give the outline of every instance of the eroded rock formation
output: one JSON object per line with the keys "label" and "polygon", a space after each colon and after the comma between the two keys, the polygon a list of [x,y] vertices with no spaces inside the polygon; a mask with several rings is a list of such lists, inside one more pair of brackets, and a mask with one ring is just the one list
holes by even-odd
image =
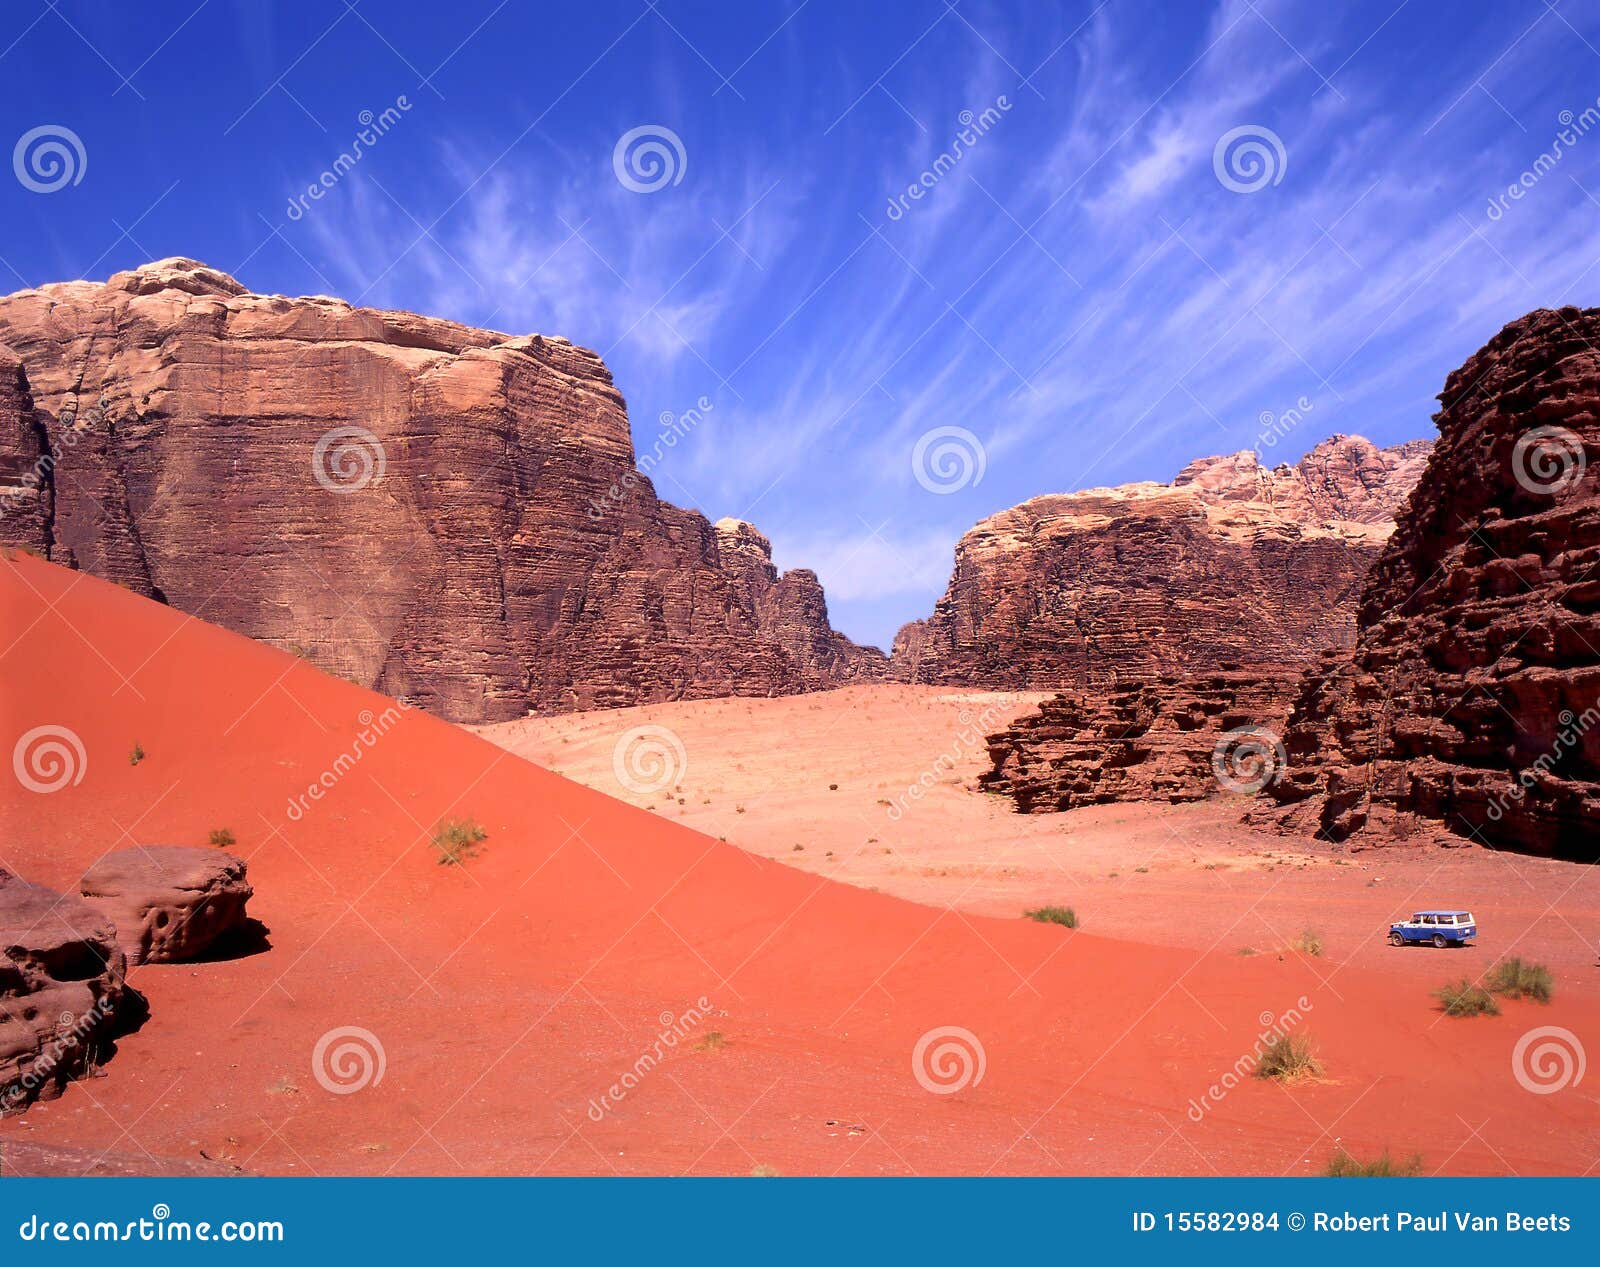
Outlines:
{"label": "eroded rock formation", "polygon": [[896,639],[890,675],[898,680],[1029,689],[1074,688],[1210,671],[1230,661],[1260,668],[1297,668],[1312,662],[1323,648],[1352,645],[1360,590],[1431,447],[1425,440],[1381,450],[1359,436],[1341,436],[1325,441],[1294,466],[1263,467],[1253,452],[1195,461],[1170,484],[1146,483],[1035,498],[978,524],[958,543],[953,578],[930,619],[905,626]]}
{"label": "eroded rock formation", "polygon": [[41,532],[53,558],[75,564],[232,629],[305,654],[320,666],[458,720],[488,722],[544,711],[713,695],[782,693],[881,675],[886,658],[833,632],[814,575],[774,573],[760,533],[714,528],[702,515],[663,503],[637,467],[625,405],[599,357],[560,338],[501,334],[405,313],[355,308],[337,299],[251,295],[235,279],[190,260],[170,259],[97,282],[60,283],[0,298],[0,340],[20,357],[32,399],[30,421],[13,402],[16,364],[0,355],[0,484],[44,447],[55,477],[39,523],[4,520],[5,540],[33,545]]}
{"label": "eroded rock formation", "polygon": [[45,444],[43,427],[36,416],[26,373],[19,355],[0,344],[0,544],[24,547],[45,556],[50,550],[48,527],[51,516],[52,475],[43,459]]}
{"label": "eroded rock formation", "polygon": [[1290,826],[1373,843],[1420,826],[1519,850],[1592,858],[1600,851],[1600,519],[1600,309],[1539,310],[1509,325],[1448,378],[1442,394],[1438,444],[1360,603],[1360,635],[1352,657],[1333,657],[1302,685],[1286,739],[1292,767],[1271,790]]}
{"label": "eroded rock formation", "polygon": [[21,1110],[36,1100],[58,1097],[68,1082],[94,1070],[137,996],[125,985],[125,961],[109,919],[83,902],[29,883],[0,869],[0,1115]]}
{"label": "eroded rock formation", "polygon": [[978,780],[985,790],[1010,796],[1020,812],[1053,812],[1093,804],[1126,801],[1193,801],[1228,792],[1251,793],[1282,768],[1276,745],[1294,696],[1295,679],[1291,674],[1257,673],[1229,666],[1218,671],[1185,678],[1170,676],[1100,692],[1056,696],[987,741],[993,768]]}
{"label": "eroded rock formation", "polygon": [[79,889],[85,902],[108,918],[115,927],[117,943],[129,964],[184,962],[202,954],[221,938],[245,927],[247,902],[254,892],[247,881],[245,861],[218,849],[180,846],[140,846],[108,852],[83,876]]}

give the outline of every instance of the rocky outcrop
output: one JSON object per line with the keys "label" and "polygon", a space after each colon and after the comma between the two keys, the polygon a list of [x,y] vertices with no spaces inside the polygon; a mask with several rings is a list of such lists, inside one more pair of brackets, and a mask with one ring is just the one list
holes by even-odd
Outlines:
{"label": "rocky outcrop", "polygon": [[1332,657],[1302,685],[1286,737],[1291,769],[1270,791],[1288,826],[1373,844],[1420,828],[1518,850],[1586,858],[1600,856],[1594,825],[1600,816],[1600,491],[1594,466],[1600,449],[1600,309],[1539,310],[1508,326],[1448,378],[1440,399],[1439,442],[1361,601],[1359,639],[1351,657]]}
{"label": "rocky outcrop", "polygon": [[36,1100],[58,1097],[69,1081],[86,1075],[96,1068],[138,997],[125,984],[125,962],[110,921],[83,902],[26,882],[0,869],[0,1115],[20,1111]]}
{"label": "rocky outcrop", "polygon": [[44,430],[35,413],[27,376],[20,357],[10,349],[0,345],[0,543],[26,548],[42,555],[49,554],[52,482],[51,473],[43,458],[45,450]]}
{"label": "rocky outcrop", "polygon": [[1380,450],[1361,437],[1340,436],[1324,442],[1294,466],[1263,467],[1252,451],[1190,463],[1171,484],[1143,483],[1035,498],[978,524],[958,542],[953,578],[930,619],[905,627],[896,639],[891,675],[896,680],[1028,689],[1075,688],[1210,671],[1227,662],[1288,670],[1309,664],[1325,648],[1350,646],[1355,638],[1355,601],[1430,448],[1425,440]]}
{"label": "rocky outcrop", "polygon": [[[322,667],[457,720],[487,722],[547,711],[715,695],[783,693],[880,675],[886,658],[833,632],[814,575],[776,575],[759,534],[716,530],[702,515],[661,502],[637,466],[625,404],[599,357],[558,337],[516,337],[405,313],[356,308],[336,299],[261,296],[194,260],[170,259],[96,282],[61,283],[0,298],[0,340],[20,356],[32,394],[33,431],[55,473],[46,529],[51,555],[235,630],[302,653]],[[26,429],[0,397],[0,479],[30,457]]]}
{"label": "rocky outcrop", "polygon": [[1294,695],[1293,675],[1250,672],[1229,665],[1219,671],[1187,678],[1168,676],[1152,682],[1125,685],[1105,693],[1057,696],[987,740],[993,768],[978,780],[984,790],[1012,797],[1019,812],[1054,812],[1094,804],[1127,801],[1191,802],[1227,792],[1253,793],[1282,769],[1279,738]]}
{"label": "rocky outcrop", "polygon": [[83,877],[79,888],[85,902],[108,918],[114,926],[117,942],[129,965],[182,962],[199,957],[221,938],[245,928],[246,904],[254,892],[247,881],[245,861],[215,848],[172,846],[142,846],[113,851],[100,858]]}

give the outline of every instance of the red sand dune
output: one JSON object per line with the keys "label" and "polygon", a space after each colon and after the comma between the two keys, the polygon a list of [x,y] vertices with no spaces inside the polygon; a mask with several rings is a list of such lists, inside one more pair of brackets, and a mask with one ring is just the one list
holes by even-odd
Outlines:
{"label": "red sand dune", "polygon": [[[1319,1171],[1337,1143],[1361,1155],[1388,1147],[1448,1173],[1581,1173],[1600,1149],[1595,1075],[1552,1095],[1531,1094],[1512,1074],[1513,1047],[1532,1026],[1561,1025],[1600,1053],[1600,1007],[1585,997],[1507,1004],[1502,1017],[1445,1022],[1415,983],[1360,966],[1339,971],[1300,956],[1239,958],[1230,944],[1207,954],[914,905],[764,860],[567,781],[426,715],[405,713],[295,819],[287,810],[391,703],[286,656],[88,577],[24,557],[0,565],[5,743],[42,724],[70,727],[88,754],[82,782],[45,795],[6,780],[0,865],[63,889],[103,852],[132,843],[199,843],[226,826],[246,859],[271,948],[225,961],[135,969],[152,1014],[95,1079],[0,1125],[0,1140],[289,1173],[745,1173],[761,1165],[786,1173],[1302,1173]],[[1327,1078],[1287,1088],[1248,1077],[1196,1123],[1187,1111],[1299,996]],[[946,1025],[971,1030],[985,1051],[983,1078],[952,1094],[932,1094],[912,1073],[919,1036]],[[383,1079],[348,1095],[327,1091],[311,1067],[319,1039],[347,1025],[371,1030],[383,1047]],[[713,1012],[597,1122],[589,1108],[703,995]],[[437,865],[428,840],[438,820],[472,816],[489,832],[481,855],[461,869]],[[702,1051],[694,1042],[715,1030],[725,1041]],[[1440,980],[1463,961],[1440,956]]]}

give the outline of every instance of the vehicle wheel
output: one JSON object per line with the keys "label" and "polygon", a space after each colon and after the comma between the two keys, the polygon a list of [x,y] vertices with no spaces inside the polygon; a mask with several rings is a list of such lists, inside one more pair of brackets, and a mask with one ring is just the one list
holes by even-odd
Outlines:
{"label": "vehicle wheel", "polygon": [[1406,942],[1402,934],[1398,932],[1391,932],[1389,936],[1390,944],[1396,947],[1403,947]]}
{"label": "vehicle wheel", "polygon": [[1432,939],[1433,945],[1437,948],[1445,948],[1448,942],[1444,935],[1435,933]]}

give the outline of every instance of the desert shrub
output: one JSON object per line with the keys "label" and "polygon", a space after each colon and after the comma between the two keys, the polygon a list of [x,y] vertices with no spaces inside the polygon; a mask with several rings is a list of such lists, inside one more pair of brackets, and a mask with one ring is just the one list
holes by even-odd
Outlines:
{"label": "desert shrub", "polygon": [[208,840],[211,845],[219,847],[232,847],[236,842],[236,838],[229,828],[220,828],[211,830],[208,836]]}
{"label": "desert shrub", "polygon": [[1511,998],[1530,998],[1542,1003],[1550,1003],[1553,993],[1553,975],[1547,967],[1514,956],[1503,959],[1493,966],[1484,978],[1484,984],[1490,992]]}
{"label": "desert shrub", "polygon": [[1394,1159],[1387,1148],[1378,1157],[1367,1161],[1358,1160],[1342,1149],[1332,1156],[1324,1172],[1327,1177],[1414,1177],[1422,1171],[1422,1160],[1419,1154],[1414,1154],[1403,1160]]}
{"label": "desert shrub", "polygon": [[1065,927],[1074,929],[1078,927],[1078,919],[1073,908],[1056,905],[1047,905],[1039,908],[1024,911],[1025,917],[1039,922],[1054,923]]}
{"label": "desert shrub", "polygon": [[1301,932],[1297,939],[1291,944],[1291,948],[1311,956],[1322,956],[1324,944],[1320,933],[1314,929],[1308,928]]}
{"label": "desert shrub", "polygon": [[1308,1038],[1291,1035],[1278,1035],[1265,1047],[1256,1067],[1257,1077],[1276,1079],[1287,1082],[1306,1077],[1320,1077],[1323,1071],[1321,1063],[1315,1056]]}
{"label": "desert shrub", "polygon": [[146,754],[140,743],[136,741],[131,750],[129,756],[130,765],[136,766],[145,758]]}
{"label": "desert shrub", "polygon": [[781,1177],[780,1172],[775,1168],[769,1165],[763,1164],[758,1164],[751,1169],[751,1177],[764,1178]]}
{"label": "desert shrub", "polygon": [[719,1050],[726,1046],[727,1041],[724,1035],[718,1031],[710,1031],[705,1034],[697,1045],[698,1050],[710,1051]]}
{"label": "desert shrub", "polygon": [[479,844],[487,838],[487,832],[474,820],[469,818],[455,819],[441,820],[431,842],[440,865],[460,866],[477,854]]}
{"label": "desert shrub", "polygon": [[1493,997],[1487,990],[1464,978],[1460,981],[1445,985],[1435,992],[1444,1014],[1455,1017],[1463,1017],[1479,1015],[1498,1015],[1499,1008]]}

